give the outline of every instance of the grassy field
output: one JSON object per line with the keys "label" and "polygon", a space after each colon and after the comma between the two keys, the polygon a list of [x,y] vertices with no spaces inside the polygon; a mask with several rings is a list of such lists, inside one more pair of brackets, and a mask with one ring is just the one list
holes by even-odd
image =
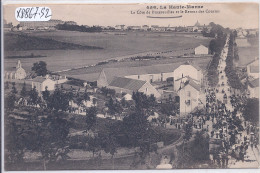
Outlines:
{"label": "grassy field", "polygon": [[239,63],[240,66],[244,66],[248,63],[255,59],[255,57],[259,57],[259,39],[256,37],[252,38],[248,38],[248,42],[252,45],[249,47],[238,47]]}
{"label": "grassy field", "polygon": [[[33,32],[29,34],[35,37],[50,38],[57,41],[71,43],[84,46],[92,46],[101,47],[104,49],[78,50],[45,50],[9,51],[5,51],[5,56],[24,56],[32,54],[36,55],[47,56],[42,58],[24,58],[21,60],[22,64],[26,71],[30,71],[31,67],[33,63],[41,60],[46,61],[48,69],[52,71],[56,71],[80,67],[88,65],[95,64],[100,61],[107,60],[113,58],[145,52],[156,51],[164,51],[177,50],[189,48],[193,48],[201,44],[205,45],[209,44],[210,39],[201,37],[194,37],[199,34],[178,33],[180,34],[172,33],[158,33],[136,32],[127,32],[127,35],[116,35],[109,33],[87,33],[67,31],[52,31],[50,32]],[[9,70],[16,65],[18,58],[9,59],[5,58],[5,70]]]}

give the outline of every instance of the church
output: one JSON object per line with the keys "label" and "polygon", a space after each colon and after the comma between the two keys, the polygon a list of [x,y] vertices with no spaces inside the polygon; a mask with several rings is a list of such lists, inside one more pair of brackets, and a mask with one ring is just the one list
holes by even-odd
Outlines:
{"label": "church", "polygon": [[5,79],[16,79],[21,80],[26,78],[26,73],[24,69],[23,70],[21,62],[19,59],[17,63],[16,70],[14,71],[6,71],[5,74]]}

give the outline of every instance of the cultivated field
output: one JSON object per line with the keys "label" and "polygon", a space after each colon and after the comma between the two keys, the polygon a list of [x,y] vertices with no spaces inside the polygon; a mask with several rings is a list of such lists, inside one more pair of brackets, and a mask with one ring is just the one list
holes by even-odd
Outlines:
{"label": "cultivated field", "polygon": [[[46,38],[51,38],[58,41],[73,43],[83,45],[101,47],[105,49],[89,50],[42,50],[20,51],[6,51],[4,56],[23,56],[32,54],[37,55],[48,56],[43,58],[24,58],[21,60],[24,68],[28,71],[30,70],[33,63],[41,60],[46,61],[49,70],[54,71],[80,67],[97,63],[97,62],[113,58],[145,52],[178,50],[192,48],[193,48],[201,44],[208,46],[210,39],[204,38],[199,34],[179,33],[160,33],[138,32],[126,32],[127,35],[116,35],[113,33],[87,33],[68,31],[53,31],[49,32],[33,32],[29,35]],[[17,60],[16,58],[10,59],[5,58],[5,70],[11,70],[16,64]]]}

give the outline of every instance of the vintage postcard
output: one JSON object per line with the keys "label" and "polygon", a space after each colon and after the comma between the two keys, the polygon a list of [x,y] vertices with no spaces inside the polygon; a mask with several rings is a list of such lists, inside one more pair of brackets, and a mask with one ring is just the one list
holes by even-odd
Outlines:
{"label": "vintage postcard", "polygon": [[259,3],[137,3],[91,4],[83,3],[67,4],[63,3],[17,4],[3,1],[3,67],[2,76],[4,104],[2,117],[4,146],[3,153],[3,171],[93,170],[200,169],[259,168],[259,15]]}

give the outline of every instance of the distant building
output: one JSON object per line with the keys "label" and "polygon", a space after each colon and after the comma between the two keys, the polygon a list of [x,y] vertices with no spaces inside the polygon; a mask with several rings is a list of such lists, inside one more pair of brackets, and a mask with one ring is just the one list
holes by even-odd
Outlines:
{"label": "distant building", "polygon": [[159,26],[157,25],[151,25],[151,31],[159,31]]}
{"label": "distant building", "polygon": [[4,18],[3,23],[3,27],[5,31],[11,31],[13,27],[13,24],[11,23],[7,23],[7,22]]}
{"label": "distant building", "polygon": [[115,28],[115,30],[124,30],[125,29],[125,25],[116,25]]}
{"label": "distant building", "polygon": [[130,30],[141,30],[141,26],[128,26],[127,29]]}
{"label": "distant building", "polygon": [[147,31],[149,28],[149,26],[147,25],[143,25],[142,28],[142,30]]}
{"label": "distant building", "polygon": [[17,63],[16,70],[14,71],[6,71],[5,74],[5,79],[17,79],[19,80],[27,78],[25,77],[27,76],[25,71],[22,67],[21,61],[19,59]]}
{"label": "distant building", "polygon": [[209,51],[207,47],[203,45],[200,45],[194,49],[195,56],[196,55],[208,55]]}
{"label": "distant building", "polygon": [[256,79],[255,79],[251,81],[250,80],[248,86],[249,96],[251,98],[259,98],[259,78],[258,78]]}
{"label": "distant building", "polygon": [[253,78],[255,79],[259,78],[259,60],[258,58],[254,58],[256,59],[247,64],[246,69],[247,67],[247,72],[248,76]]}
{"label": "distant building", "polygon": [[235,41],[236,41],[238,47],[247,47],[251,46],[247,39],[248,38],[242,37],[238,37],[238,39],[237,37]]}
{"label": "distant building", "polygon": [[248,32],[248,36],[257,36],[258,34],[258,30],[256,29],[249,29]]}
{"label": "distant building", "polygon": [[107,87],[108,88],[113,89],[118,93],[124,93],[131,94],[134,92],[141,92],[149,96],[152,95],[153,95],[157,98],[160,98],[161,96],[161,95],[149,82],[140,80],[133,79],[121,77],[115,77]]}
{"label": "distant building", "polygon": [[20,22],[21,27],[23,27],[23,29],[31,30],[42,29],[54,29],[56,25],[60,24],[64,24],[65,22],[61,20],[52,20],[52,19],[48,21],[43,21],[33,22],[35,21],[30,22],[26,21],[28,22]]}
{"label": "distant building", "polygon": [[77,23],[73,21],[66,21],[65,24],[70,25],[77,25]]}
{"label": "distant building", "polygon": [[52,80],[47,77],[44,77],[38,76],[32,80],[32,88],[34,88],[34,86],[40,95],[41,95],[41,92],[46,90],[44,89],[46,88],[46,86],[49,91],[53,91],[55,88],[55,86],[56,82]]}
{"label": "distant building", "polygon": [[99,87],[108,86],[114,77],[123,77],[140,80],[146,81],[150,83],[166,81],[168,78],[172,78],[173,76],[173,71],[182,64],[183,64],[181,61],[180,63],[164,64],[149,66],[132,67],[126,68],[104,68],[99,75],[97,82],[97,86]]}

